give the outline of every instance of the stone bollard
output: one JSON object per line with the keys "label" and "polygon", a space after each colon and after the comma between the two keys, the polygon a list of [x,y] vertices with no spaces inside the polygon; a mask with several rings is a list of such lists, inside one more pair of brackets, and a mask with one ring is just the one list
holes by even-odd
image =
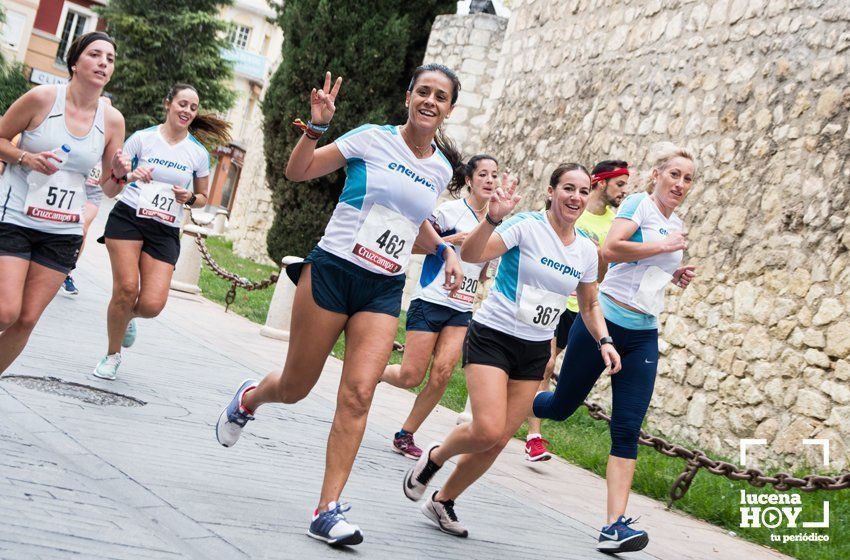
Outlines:
{"label": "stone bollard", "polygon": [[[283,269],[275,288],[269,308],[265,324],[260,330],[260,334],[267,337],[288,341],[292,307],[295,293],[296,286],[287,278]],[[303,261],[303,257],[285,256],[282,261],[283,267]]]}
{"label": "stone bollard", "polygon": [[201,255],[195,240],[198,236],[205,239],[208,233],[207,229],[190,224],[184,227],[180,241],[180,255],[171,281],[170,288],[177,291],[198,294],[201,290],[198,285],[201,265]]}
{"label": "stone bollard", "polygon": [[464,411],[459,414],[456,423],[458,425],[463,423],[472,421],[472,416],[471,403],[469,397],[467,397],[466,403]]}
{"label": "stone bollard", "polygon": [[212,222],[212,230],[213,234],[217,235],[221,235],[225,233],[225,226],[226,220],[228,216],[228,211],[224,209],[218,209]]}

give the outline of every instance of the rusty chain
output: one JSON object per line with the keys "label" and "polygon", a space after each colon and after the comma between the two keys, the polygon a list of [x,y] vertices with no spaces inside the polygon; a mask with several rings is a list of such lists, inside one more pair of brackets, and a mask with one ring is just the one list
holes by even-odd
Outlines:
{"label": "rusty chain", "polygon": [[[211,271],[221,278],[231,283],[230,287],[225,297],[225,311],[229,311],[229,307],[235,300],[237,288],[241,288],[247,291],[251,291],[264,289],[272,285],[276,284],[280,276],[280,271],[271,274],[267,279],[256,282],[228,271],[215,261],[208,249],[202,235],[195,235],[195,241],[202,257],[207,264]],[[200,227],[204,226],[196,221],[190,209],[189,216],[193,224]],[[281,266],[281,270],[286,267]]]}
{"label": "rusty chain", "polygon": [[[811,474],[798,478],[782,471],[771,476],[756,468],[743,469],[729,462],[711,459],[703,451],[696,449],[692,450],[669,442],[663,438],[652,435],[641,429],[638,443],[651,448],[666,456],[686,460],[685,469],[674,482],[669,492],[668,509],[676,501],[684,497],[699,470],[704,469],[712,474],[723,476],[734,481],[747,481],[750,485],[760,488],[769,484],[779,491],[787,491],[791,489],[798,489],[804,492],[810,492],[820,490],[841,490],[850,488],[850,471],[833,477]],[[596,420],[603,420],[610,424],[611,418],[600,405],[586,400],[583,404],[588,410],[589,415]],[[404,352],[404,345],[394,340],[393,349],[399,352]]]}
{"label": "rusty chain", "polygon": [[[850,472],[835,476],[811,474],[798,478],[782,471],[771,476],[756,468],[741,469],[736,465],[725,461],[713,460],[700,450],[691,450],[640,430],[639,444],[650,447],[668,457],[677,457],[686,461],[686,467],[673,483],[669,495],[668,507],[685,495],[699,470],[704,469],[712,474],[723,476],[734,481],[747,481],[750,485],[760,488],[770,484],[777,490],[784,491],[795,489],[805,492],[821,490],[841,490],[850,488]],[[267,279],[255,282],[227,271],[216,262],[208,250],[202,236],[198,235],[195,239],[202,257],[209,267],[215,274],[232,284],[225,297],[226,311],[235,299],[237,287],[250,291],[265,289],[279,280],[279,272],[271,274]],[[589,401],[583,401],[591,418],[605,421],[610,424],[611,419],[600,405]],[[392,349],[403,353],[406,346],[394,340]],[[190,212],[190,219],[195,225],[202,226],[194,218]]]}

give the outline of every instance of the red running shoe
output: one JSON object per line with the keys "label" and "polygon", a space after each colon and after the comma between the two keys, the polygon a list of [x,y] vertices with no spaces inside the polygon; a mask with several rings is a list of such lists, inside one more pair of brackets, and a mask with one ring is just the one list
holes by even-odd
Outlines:
{"label": "red running shoe", "polygon": [[412,433],[407,433],[398,437],[394,437],[392,444],[393,451],[411,459],[418,460],[422,454],[422,450],[415,445]]}
{"label": "red running shoe", "polygon": [[547,446],[549,442],[541,437],[536,437],[526,442],[525,450],[526,460],[533,462],[546,461],[552,458],[552,454],[548,451]]}

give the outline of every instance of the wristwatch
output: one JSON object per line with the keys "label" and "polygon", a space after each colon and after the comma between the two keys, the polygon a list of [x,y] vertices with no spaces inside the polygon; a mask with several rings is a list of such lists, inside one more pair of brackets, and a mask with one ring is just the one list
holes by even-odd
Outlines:
{"label": "wristwatch", "polygon": [[597,347],[601,350],[602,345],[609,344],[614,345],[614,341],[612,337],[610,336],[607,336],[600,338],[598,342],[597,343]]}
{"label": "wristwatch", "polygon": [[196,194],[193,193],[190,198],[186,201],[185,205],[192,207],[195,202],[196,202],[197,198]]}

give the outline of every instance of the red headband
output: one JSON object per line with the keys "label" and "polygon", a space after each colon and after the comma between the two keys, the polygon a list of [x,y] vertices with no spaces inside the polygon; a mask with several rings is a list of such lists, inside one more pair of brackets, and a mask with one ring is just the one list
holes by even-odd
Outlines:
{"label": "red headband", "polygon": [[630,171],[626,168],[618,168],[613,170],[607,171],[592,175],[592,185],[600,181],[619,176],[624,175],[628,176]]}

